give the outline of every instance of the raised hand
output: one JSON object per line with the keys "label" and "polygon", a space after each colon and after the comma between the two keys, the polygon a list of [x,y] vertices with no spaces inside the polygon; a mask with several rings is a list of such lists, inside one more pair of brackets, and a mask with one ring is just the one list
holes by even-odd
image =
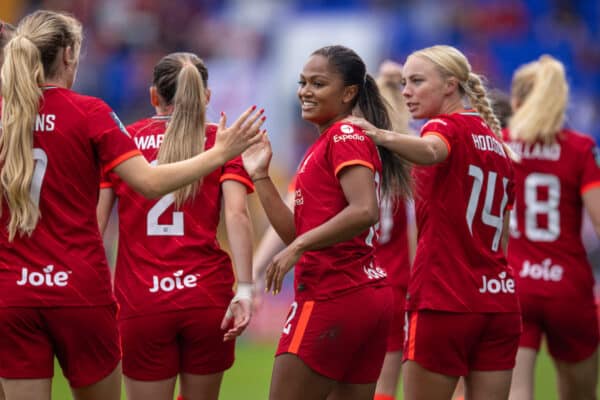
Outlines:
{"label": "raised hand", "polygon": [[259,141],[247,149],[242,155],[244,167],[251,178],[253,180],[268,176],[269,167],[272,156],[272,151],[270,143],[267,136],[263,135]]}
{"label": "raised hand", "polygon": [[239,155],[252,145],[260,141],[262,137],[266,135],[266,130],[259,130],[266,118],[263,114],[264,109],[255,112],[256,106],[249,108],[243,113],[238,118],[230,127],[226,128],[226,123],[227,119],[225,113],[222,113],[220,119],[214,147],[222,149],[224,155],[227,161]]}

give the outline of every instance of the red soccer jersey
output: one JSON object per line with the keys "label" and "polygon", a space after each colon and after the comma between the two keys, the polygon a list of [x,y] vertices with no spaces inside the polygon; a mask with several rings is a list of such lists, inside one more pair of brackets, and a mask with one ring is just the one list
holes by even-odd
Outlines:
{"label": "red soccer jersey", "polygon": [[[158,200],[149,200],[136,193],[114,174],[108,176],[119,199],[119,241],[115,280],[115,293],[120,306],[120,318],[126,318],[139,315],[197,307],[225,307],[232,298],[234,277],[230,258],[219,246],[216,236],[220,215],[222,198],[221,183],[226,180],[236,180],[247,186],[249,191],[254,190],[251,181],[238,157],[204,177],[194,200],[188,200],[179,210],[175,210],[174,197],[171,193]],[[155,161],[169,120],[169,116],[157,116],[134,123],[127,128],[138,147],[149,162]],[[216,125],[207,125],[205,149],[213,146],[217,129]]]}
{"label": "red soccer jersey", "polygon": [[[520,293],[549,297],[592,298],[594,280],[581,237],[582,211],[582,194],[592,188],[600,188],[600,152],[590,137],[565,129],[558,135],[555,143],[549,144],[542,143],[526,144],[521,141],[510,142],[511,147],[521,156],[521,162],[514,164],[515,174],[515,207],[512,212],[508,258],[509,264],[519,272],[517,277]],[[509,137],[505,130],[507,142]]]}
{"label": "red soccer jersey", "polygon": [[[339,213],[348,205],[338,178],[338,173],[345,167],[356,165],[366,166],[374,171],[378,192],[382,166],[376,146],[358,127],[341,122],[337,122],[321,134],[315,143],[308,150],[296,174],[294,216],[297,236],[321,225]],[[295,281],[296,299],[301,300],[317,300],[331,298],[355,288],[381,281],[385,278],[385,273],[375,261],[373,245],[378,227],[374,226],[354,238],[319,250],[305,252],[297,263],[295,269]]]}
{"label": "red soccer jersey", "polygon": [[110,282],[110,276],[96,217],[100,164],[108,170],[125,160],[140,153],[113,111],[102,100],[78,94],[65,88],[45,87],[39,113],[36,117],[34,131],[34,148],[35,170],[31,185],[31,197],[39,206],[41,217],[31,237],[17,235],[12,243],[8,241],[7,227],[9,219],[9,211],[4,200],[0,224],[0,307],[40,307],[104,305],[114,302]]}
{"label": "red soccer jersey", "polygon": [[405,202],[401,200],[396,206],[392,206],[389,201],[382,201],[380,216],[380,229],[376,254],[378,261],[387,273],[388,281],[393,287],[407,289],[410,269],[407,213]]}
{"label": "red soccer jersey", "polygon": [[407,304],[409,310],[428,309],[453,312],[519,312],[512,268],[508,267],[501,245],[503,218],[506,209],[513,201],[513,174],[510,160],[506,154],[502,145],[477,113],[465,112],[439,116],[428,121],[421,130],[421,136],[433,134],[441,138],[448,147],[449,153],[446,161],[430,166],[416,167],[414,171],[416,188],[415,197],[417,224],[419,232],[417,250],[409,282]]}

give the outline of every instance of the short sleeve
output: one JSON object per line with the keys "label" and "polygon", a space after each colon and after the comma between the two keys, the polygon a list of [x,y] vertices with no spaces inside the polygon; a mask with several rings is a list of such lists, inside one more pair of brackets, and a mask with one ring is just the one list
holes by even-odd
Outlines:
{"label": "short sleeve", "polygon": [[111,170],[122,162],[130,158],[141,154],[127,131],[115,113],[102,100],[97,99],[89,105],[87,119],[90,136],[100,158],[103,172],[107,172]]}
{"label": "short sleeve", "polygon": [[447,146],[448,154],[450,154],[453,146],[456,140],[456,131],[457,131],[452,123],[448,118],[438,117],[439,118],[434,118],[426,122],[421,129],[421,136],[424,137],[430,135],[434,135],[440,138]]}
{"label": "short sleeve", "polygon": [[600,188],[600,148],[592,143],[592,145],[587,148],[583,157],[583,170],[581,184],[581,195],[591,189]]}
{"label": "short sleeve", "polygon": [[248,194],[254,192],[254,186],[248,174],[244,168],[242,159],[239,156],[231,160],[226,163],[223,168],[223,173],[220,178],[220,182],[223,182],[227,180],[233,180],[238,182],[244,185],[247,189]]}
{"label": "short sleeve", "polygon": [[360,165],[364,166],[375,172],[377,152],[375,145],[359,128],[349,124],[343,124],[333,127],[329,134],[328,153],[334,169],[336,177],[342,169],[349,166]]}

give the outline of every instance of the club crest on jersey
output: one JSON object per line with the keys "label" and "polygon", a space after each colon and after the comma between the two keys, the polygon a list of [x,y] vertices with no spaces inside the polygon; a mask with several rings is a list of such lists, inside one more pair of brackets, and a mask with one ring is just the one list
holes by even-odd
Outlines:
{"label": "club crest on jersey", "polygon": [[344,124],[345,125],[341,125],[340,129],[343,133],[350,134],[354,132],[354,128],[352,126]]}
{"label": "club crest on jersey", "polygon": [[124,125],[120,120],[116,114],[115,112],[110,112],[110,115],[121,131],[121,132],[125,134],[126,136],[131,137],[129,133],[127,131]]}

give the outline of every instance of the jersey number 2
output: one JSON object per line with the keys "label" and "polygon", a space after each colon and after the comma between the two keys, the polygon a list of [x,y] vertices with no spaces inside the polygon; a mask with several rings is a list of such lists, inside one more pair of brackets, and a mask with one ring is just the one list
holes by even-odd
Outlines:
{"label": "jersey number 2", "polygon": [[[184,217],[183,212],[178,211],[174,211],[172,217],[172,224],[159,224],[158,219],[169,207],[175,203],[175,198],[173,193],[169,193],[161,198],[149,211],[147,215],[147,236],[184,236]],[[157,160],[153,160],[150,165],[157,165]]]}

